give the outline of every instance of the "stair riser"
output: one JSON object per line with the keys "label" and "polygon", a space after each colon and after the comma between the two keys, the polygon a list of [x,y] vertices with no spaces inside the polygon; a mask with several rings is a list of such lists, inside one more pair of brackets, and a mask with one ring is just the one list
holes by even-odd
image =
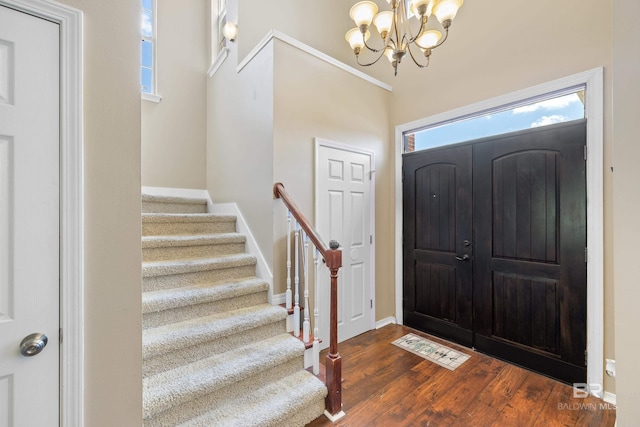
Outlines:
{"label": "stair riser", "polygon": [[188,286],[201,283],[229,281],[255,276],[255,264],[251,265],[218,269],[209,270],[191,273],[149,277],[143,277],[143,291],[145,292],[170,289]]}
{"label": "stair riser", "polygon": [[[283,379],[284,381],[275,382],[255,391],[254,398],[237,399],[223,406],[216,406],[206,414],[189,420],[180,424],[180,427],[220,426],[225,427],[232,426],[291,427],[305,426],[323,414],[326,393],[326,388],[321,381],[311,375],[302,375],[305,371],[300,371]],[[255,401],[264,401],[265,405],[255,406]],[[299,387],[295,390],[291,387]]]}
{"label": "stair riser", "polygon": [[209,315],[265,303],[269,302],[268,301],[267,291],[249,294],[212,302],[170,309],[159,312],[147,313],[143,314],[143,329],[153,328]]}
{"label": "stair riser", "polygon": [[144,420],[143,425],[149,427],[176,425],[209,411],[213,408],[219,407],[235,400],[245,398],[254,390],[292,374],[302,369],[302,360],[299,356],[284,363],[278,365],[274,367],[268,368],[238,382],[222,388],[211,393],[181,404],[152,416]]}
{"label": "stair riser", "polygon": [[204,258],[222,255],[228,255],[241,253],[245,252],[245,243],[225,243],[223,244],[200,245],[194,246],[165,247],[157,248],[143,248],[142,253],[142,262],[198,258]]}
{"label": "stair riser", "polygon": [[228,233],[236,232],[236,225],[235,221],[213,221],[209,222],[143,222],[142,227],[142,236],[177,235],[207,234]]}
{"label": "stair riser", "polygon": [[177,351],[150,358],[143,360],[143,377],[147,377],[162,372],[208,357],[238,348],[246,345],[251,342],[265,339],[285,332],[285,326],[284,321],[278,321],[273,323],[212,340],[208,342],[200,342],[196,343],[191,347],[184,348]]}
{"label": "stair riser", "polygon": [[145,213],[207,213],[207,208],[206,204],[182,203],[168,203],[160,202],[142,201],[142,212]]}

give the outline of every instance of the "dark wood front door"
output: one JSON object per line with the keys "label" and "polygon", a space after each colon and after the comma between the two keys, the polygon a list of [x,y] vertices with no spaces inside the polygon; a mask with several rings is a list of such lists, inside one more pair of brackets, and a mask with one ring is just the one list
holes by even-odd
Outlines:
{"label": "dark wood front door", "polygon": [[405,156],[403,161],[404,177],[404,320],[406,325],[447,337],[467,346],[472,346],[472,279],[471,256],[472,226],[472,146],[468,145],[413,153]]}
{"label": "dark wood front door", "polygon": [[[586,347],[586,185],[584,151],[586,140],[586,120],[483,139],[462,145],[404,155],[404,318],[407,325],[444,337],[570,383],[586,381],[585,351]],[[450,187],[453,196],[443,209],[441,194]],[[440,236],[435,245],[433,236]]]}

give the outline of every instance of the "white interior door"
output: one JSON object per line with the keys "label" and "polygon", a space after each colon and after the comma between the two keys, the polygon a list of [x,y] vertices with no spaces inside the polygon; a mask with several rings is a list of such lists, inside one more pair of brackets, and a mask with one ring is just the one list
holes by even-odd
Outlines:
{"label": "white interior door", "polygon": [[[0,5],[0,427],[19,426],[57,426],[59,422],[59,147],[59,25]],[[21,354],[21,341],[32,333],[45,334],[49,341],[39,354],[28,356]]]}
{"label": "white interior door", "polygon": [[[338,241],[342,252],[342,267],[339,272],[338,287],[338,340],[343,341],[372,329],[373,298],[372,293],[371,250],[373,237],[371,220],[372,210],[371,181],[372,154],[356,151],[350,148],[320,140],[316,141],[316,228],[327,245],[331,239]],[[328,316],[322,316],[319,323],[320,338],[324,340],[323,344],[328,346],[329,330],[328,310],[329,306],[328,268],[321,268],[319,295],[321,311]]]}

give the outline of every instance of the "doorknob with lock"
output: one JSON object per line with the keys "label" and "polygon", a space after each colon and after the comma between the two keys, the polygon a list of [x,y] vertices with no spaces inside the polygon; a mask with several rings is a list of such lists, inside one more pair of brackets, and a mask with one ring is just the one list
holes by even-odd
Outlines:
{"label": "doorknob with lock", "polygon": [[[456,260],[461,261],[468,261],[470,260],[470,256],[467,254],[465,254],[461,256],[459,255],[456,256]],[[471,242],[468,240],[464,240],[463,242],[463,246],[466,248],[468,248],[471,246]]]}
{"label": "doorknob with lock", "polygon": [[23,356],[29,357],[34,356],[40,353],[44,348],[47,345],[48,339],[46,335],[41,333],[34,333],[25,337],[22,341],[20,345],[20,351]]}

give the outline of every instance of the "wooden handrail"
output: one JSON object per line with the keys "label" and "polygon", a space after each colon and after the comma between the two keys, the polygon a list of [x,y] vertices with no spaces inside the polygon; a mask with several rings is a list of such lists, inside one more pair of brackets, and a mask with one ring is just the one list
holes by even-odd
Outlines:
{"label": "wooden handrail", "polygon": [[274,186],[274,194],[275,198],[280,198],[291,213],[308,236],[312,242],[326,261],[326,253],[328,250],[324,243],[311,224],[304,215],[287,192],[286,191],[282,183],[276,183]]}
{"label": "wooden handrail", "polygon": [[334,417],[342,412],[341,385],[342,377],[341,370],[341,357],[338,351],[338,312],[337,308],[338,302],[338,272],[342,265],[342,251],[338,249],[340,245],[335,241],[331,241],[328,249],[314,228],[286,191],[282,183],[276,183],[273,190],[275,198],[280,198],[323,257],[330,272],[330,343],[329,352],[326,357],[326,384],[328,392],[325,402],[326,411]]}

